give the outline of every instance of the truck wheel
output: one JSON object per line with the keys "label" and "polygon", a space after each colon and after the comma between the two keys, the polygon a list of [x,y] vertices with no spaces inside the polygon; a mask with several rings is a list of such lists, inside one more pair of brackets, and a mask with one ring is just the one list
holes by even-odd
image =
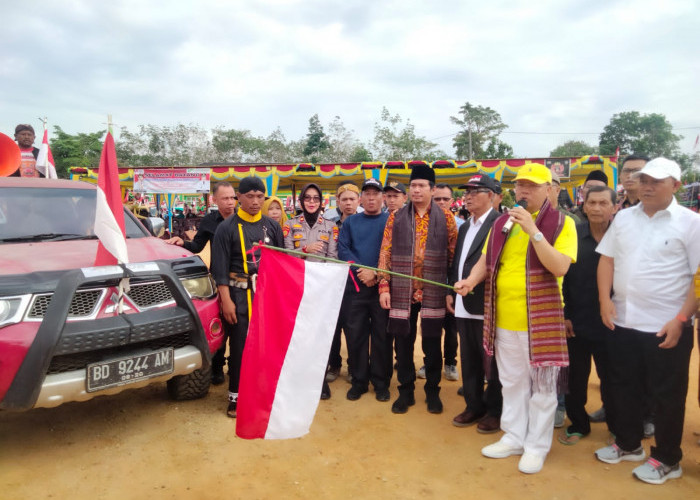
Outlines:
{"label": "truck wheel", "polygon": [[199,369],[187,375],[176,376],[167,381],[167,388],[170,398],[177,400],[189,400],[201,398],[207,395],[211,382],[211,366],[206,369]]}

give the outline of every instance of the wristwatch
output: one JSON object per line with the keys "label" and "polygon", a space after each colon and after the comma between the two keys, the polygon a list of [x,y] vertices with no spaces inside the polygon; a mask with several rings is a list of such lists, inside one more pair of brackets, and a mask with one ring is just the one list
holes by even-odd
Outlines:
{"label": "wristwatch", "polygon": [[532,239],[536,242],[542,241],[544,238],[544,236],[542,232],[541,231],[536,233],[532,236]]}

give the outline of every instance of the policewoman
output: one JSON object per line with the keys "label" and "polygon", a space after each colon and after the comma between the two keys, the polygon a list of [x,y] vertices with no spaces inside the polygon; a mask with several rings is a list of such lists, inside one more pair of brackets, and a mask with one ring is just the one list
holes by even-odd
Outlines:
{"label": "policewoman", "polygon": [[[309,255],[308,259],[313,262],[313,255],[326,257],[337,258],[337,241],[339,230],[333,221],[324,219],[321,209],[322,199],[322,192],[318,184],[310,183],[303,187],[300,193],[300,205],[302,209],[301,214],[287,221],[283,229],[285,249],[296,250]],[[324,380],[320,399],[330,399],[330,389],[328,383]]]}

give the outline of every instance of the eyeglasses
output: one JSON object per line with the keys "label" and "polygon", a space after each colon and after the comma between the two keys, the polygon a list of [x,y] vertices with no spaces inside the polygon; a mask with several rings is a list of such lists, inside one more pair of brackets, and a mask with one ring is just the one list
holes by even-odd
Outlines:
{"label": "eyeglasses", "polygon": [[475,195],[478,193],[487,193],[491,191],[488,189],[471,189],[469,190],[465,190],[464,195],[465,196]]}
{"label": "eyeglasses", "polygon": [[623,167],[622,172],[625,173],[635,173],[640,171],[642,169],[640,168],[627,168]]}
{"label": "eyeglasses", "polygon": [[320,202],[320,197],[316,196],[306,196],[302,199],[305,201],[316,202]]}
{"label": "eyeglasses", "polygon": [[434,197],[433,200],[437,202],[447,201],[451,201],[453,199],[450,197]]}

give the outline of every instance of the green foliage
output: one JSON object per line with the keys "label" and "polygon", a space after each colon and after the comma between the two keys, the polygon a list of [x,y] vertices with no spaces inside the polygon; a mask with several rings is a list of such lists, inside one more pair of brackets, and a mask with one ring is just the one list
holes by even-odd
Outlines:
{"label": "green foliage", "polygon": [[515,200],[513,195],[511,194],[511,190],[509,189],[503,188],[503,197],[501,202],[501,206],[502,205],[508,208],[512,208],[515,204]]}
{"label": "green foliage", "polygon": [[318,163],[320,159],[321,154],[329,150],[331,146],[320,122],[318,114],[314,114],[309,120],[309,126],[307,136],[306,144],[303,151],[306,160],[312,163]]}
{"label": "green foliage", "polygon": [[[511,158],[513,153],[511,146],[497,139],[500,134],[508,126],[502,122],[500,114],[489,107],[476,106],[468,102],[460,108],[461,117],[450,116],[451,122],[463,128],[463,130],[457,134],[453,140],[456,156],[460,158]],[[469,133],[471,129],[471,157]]]}
{"label": "green foliage", "polygon": [[583,141],[575,140],[570,140],[558,146],[550,152],[549,157],[578,157],[598,154],[598,148]]}
{"label": "green foliage", "polygon": [[125,166],[185,166],[194,165],[211,160],[215,153],[207,131],[196,125],[191,125],[178,124],[172,127],[149,124],[139,126],[138,132],[132,133],[125,127],[121,128],[119,139],[116,143],[116,150],[119,164]]}
{"label": "green foliage", "polygon": [[103,137],[106,131],[104,130],[92,133],[80,133],[73,135],[66,133],[58,126],[54,126],[54,133],[56,137],[50,142],[51,149],[54,159],[58,177],[63,178],[70,178],[68,167],[80,167],[93,168],[99,166],[100,157],[103,145]]}
{"label": "green foliage", "polygon": [[506,159],[513,158],[513,148],[508,144],[494,137],[489,143],[483,154],[482,158],[487,159]]}
{"label": "green foliage", "polygon": [[397,161],[420,160],[432,161],[437,159],[446,158],[446,154],[437,148],[437,144],[430,141],[423,137],[416,136],[414,125],[407,119],[404,127],[402,118],[397,114],[392,116],[387,108],[383,106],[379,121],[374,124],[375,137],[370,144],[370,150],[373,157],[385,161]]}
{"label": "green foliage", "polygon": [[620,157],[633,153],[646,155],[652,157],[663,156],[667,158],[674,158],[679,152],[678,142],[682,137],[672,133],[672,126],[662,114],[654,113],[643,115],[636,111],[614,114],[609,123],[601,134],[599,140],[599,152],[603,155],[610,155],[615,154],[616,147],[620,147]]}

